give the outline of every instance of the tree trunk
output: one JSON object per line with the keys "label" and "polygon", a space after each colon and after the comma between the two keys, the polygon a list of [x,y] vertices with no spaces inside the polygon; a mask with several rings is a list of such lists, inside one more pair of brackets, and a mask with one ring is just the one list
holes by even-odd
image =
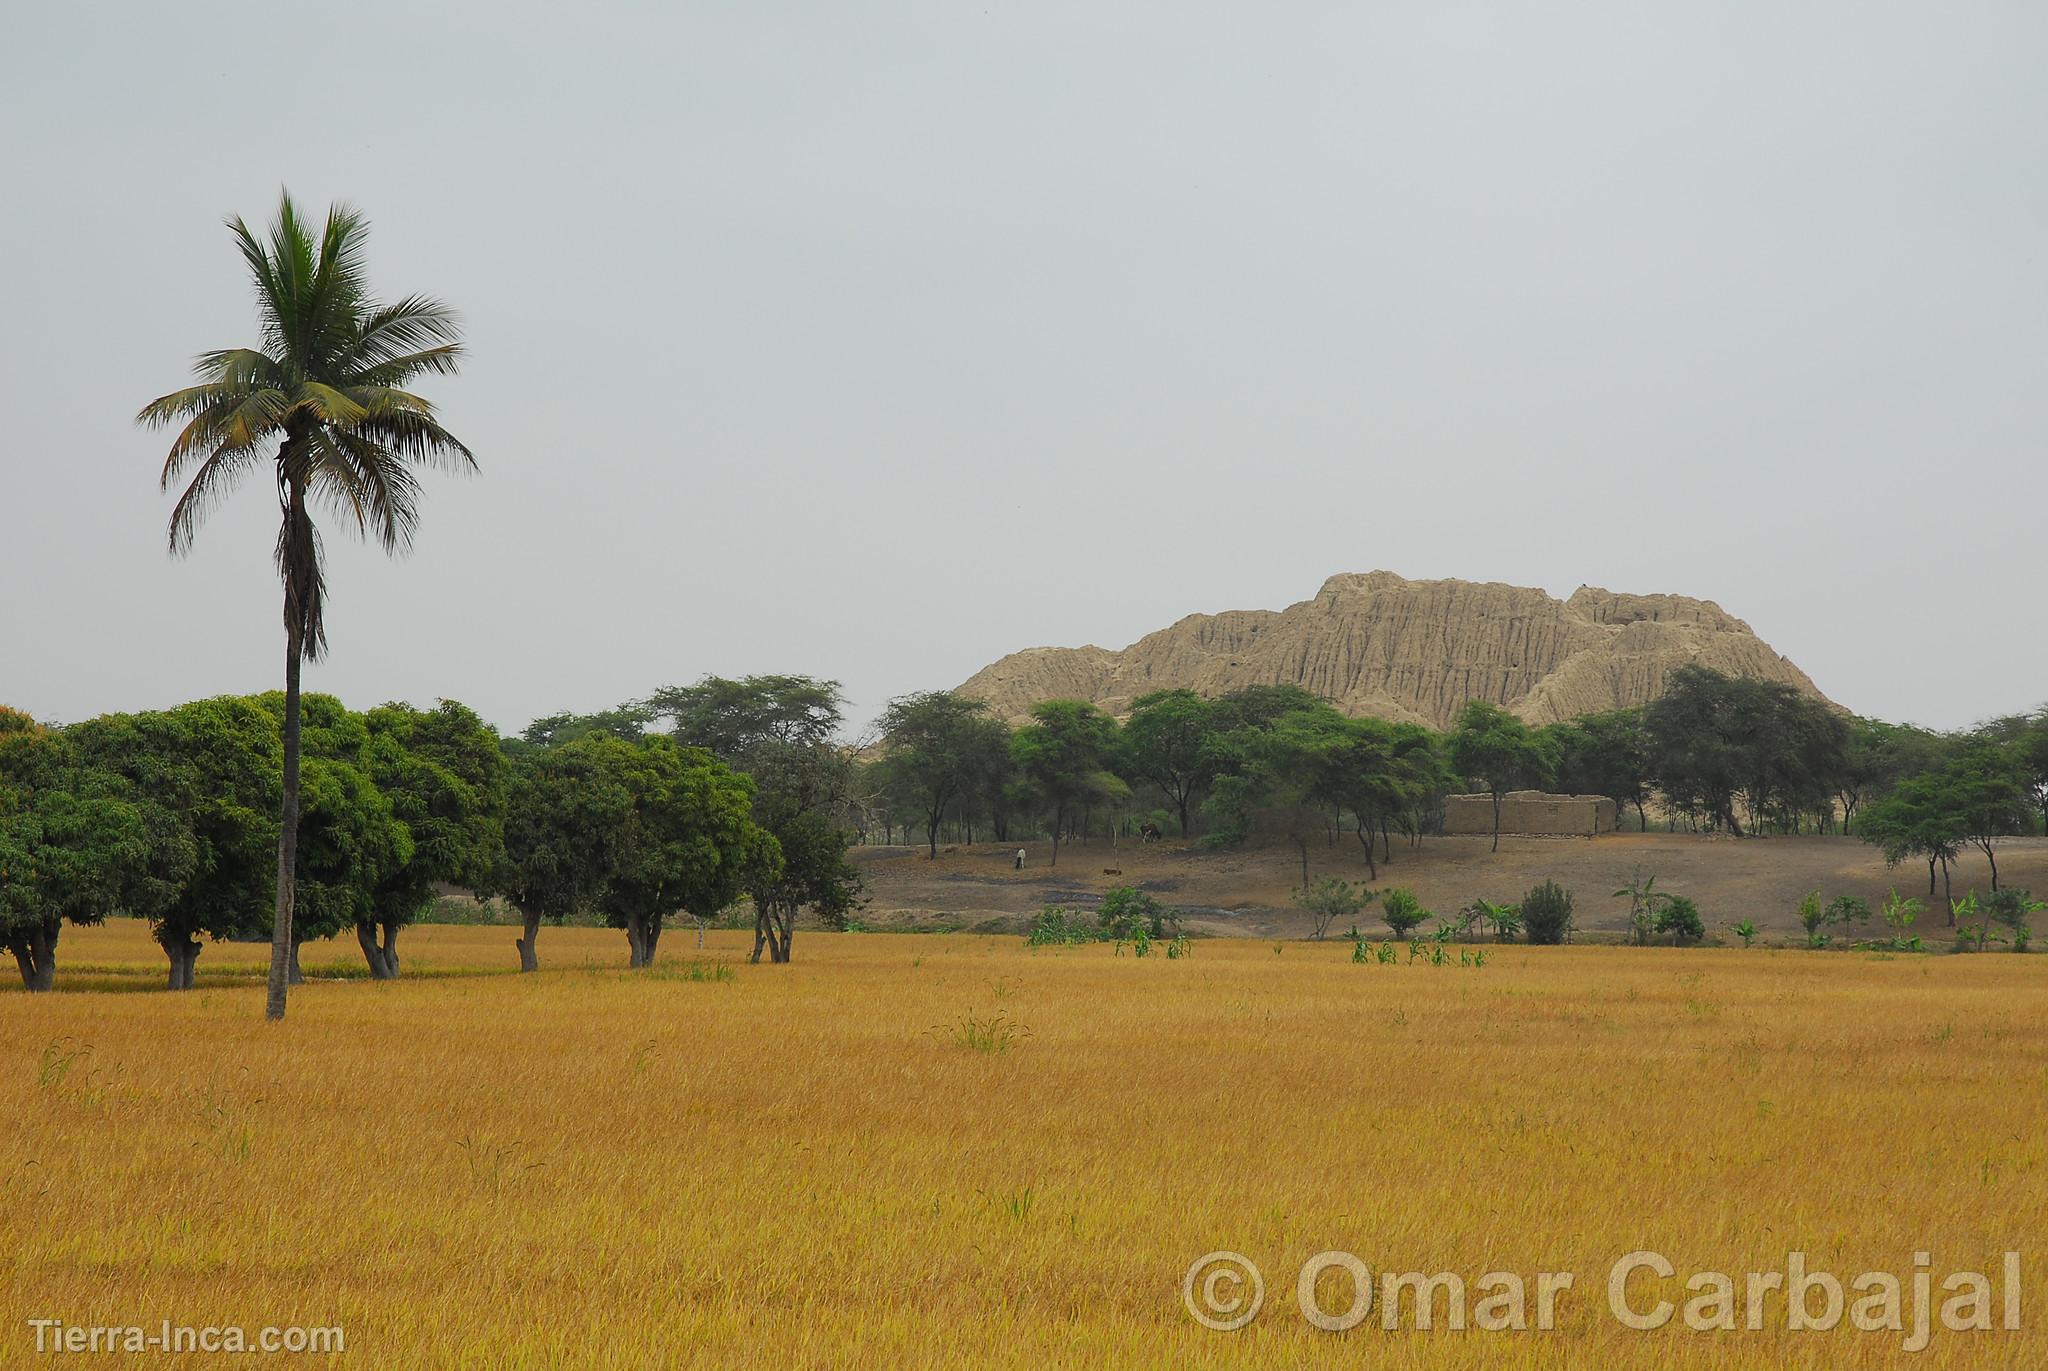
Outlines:
{"label": "tree trunk", "polygon": [[1369,820],[1362,818],[1357,823],[1357,835],[1368,863],[1370,879],[1377,881],[1377,864],[1374,854],[1374,834]]}
{"label": "tree trunk", "polygon": [[289,985],[297,986],[303,984],[303,976],[300,964],[300,957],[301,941],[295,936],[291,944],[288,974]]}
{"label": "tree trunk", "polygon": [[928,859],[935,859],[937,854],[937,838],[943,811],[942,807],[933,810],[929,813],[927,823],[928,853]]}
{"label": "tree trunk", "polygon": [[1990,884],[1992,892],[1997,892],[1999,888],[1999,876],[1995,856],[1994,846],[1991,841],[1987,840],[1980,844],[1985,852],[1990,866]]}
{"label": "tree trunk", "polygon": [[[287,626],[286,682],[282,732],[283,764],[278,870],[272,943],[265,1014],[270,1021],[285,1018],[288,992],[295,892],[295,861],[300,802],[301,672],[303,654],[302,623],[293,621],[298,599],[293,587],[287,584],[285,595]],[[295,516],[303,518],[304,490],[295,486],[291,496]]]}
{"label": "tree trunk", "polygon": [[194,986],[197,958],[201,950],[199,941],[187,935],[160,933],[158,939],[170,962],[167,986],[169,990],[188,990]]}
{"label": "tree trunk", "polygon": [[1309,844],[1307,834],[1298,834],[1295,839],[1300,859],[1302,891],[1306,894],[1309,888]]}
{"label": "tree trunk", "polygon": [[751,964],[758,964],[764,947],[768,940],[769,913],[766,903],[757,901],[756,906],[755,941],[749,960]]}
{"label": "tree trunk", "polygon": [[[355,926],[358,940],[364,954],[373,980],[393,980],[398,974],[398,964],[395,952],[396,926],[360,922]],[[378,932],[381,926],[384,942],[379,945]]]}
{"label": "tree trunk", "polygon": [[9,938],[5,946],[15,955],[26,992],[36,993],[50,991],[54,986],[55,947],[62,926],[53,924],[41,924],[20,931]]}
{"label": "tree trunk", "polygon": [[628,916],[625,922],[625,931],[629,941],[629,968],[636,969],[646,965],[643,931],[638,916]]}
{"label": "tree trunk", "polygon": [[1948,858],[1944,855],[1940,859],[1945,901],[1948,907],[1948,925],[1952,927],[1956,924],[1955,911],[1955,904],[1952,891],[1952,874]]}
{"label": "tree trunk", "polygon": [[537,971],[538,965],[536,945],[541,916],[536,912],[525,912],[523,916],[523,937],[514,941],[520,955],[522,973]]}
{"label": "tree trunk", "polygon": [[1498,848],[1500,832],[1500,815],[1502,799],[1501,791],[1494,791],[1492,796],[1493,804],[1493,820],[1492,851],[1497,852]]}
{"label": "tree trunk", "polygon": [[652,966],[655,961],[658,941],[662,931],[662,920],[659,914],[650,916],[643,931],[644,958],[643,965]]}

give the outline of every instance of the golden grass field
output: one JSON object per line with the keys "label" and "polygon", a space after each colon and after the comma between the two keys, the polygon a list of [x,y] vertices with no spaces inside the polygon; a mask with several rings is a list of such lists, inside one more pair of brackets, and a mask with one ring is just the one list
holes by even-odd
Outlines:
{"label": "golden grass field", "polygon": [[[2048,958],[1707,950],[1491,947],[1485,967],[1352,964],[1347,945],[1204,940],[1180,961],[962,935],[801,935],[792,966],[744,966],[741,935],[713,932],[702,966],[730,966],[730,979],[691,979],[692,936],[672,931],[652,973],[627,973],[621,934],[551,927],[541,935],[542,973],[518,977],[507,928],[415,928],[401,944],[406,980],[319,980],[325,966],[359,966],[348,947],[314,947],[283,1026],[261,1020],[263,947],[209,946],[193,993],[156,992],[165,965],[141,927],[66,931],[56,994],[0,994],[7,1205],[0,1212],[0,1365],[42,1365],[25,1322],[342,1325],[353,1366],[781,1366],[2012,1367],[2048,1365]],[[1781,1302],[1763,1333],[1628,1332],[1606,1312],[1605,1274],[1617,1256],[1644,1247],[1692,1269],[1779,1269],[1790,1248],[1845,1279],[1868,1268],[1909,1274],[1914,1250],[1931,1250],[1936,1276],[2022,1252],[2029,1292],[2021,1332],[1947,1333],[1910,1358],[1896,1333],[1784,1333]],[[1300,1318],[1293,1281],[1304,1258],[1335,1247],[1380,1269],[1573,1271],[1555,1332],[1383,1331],[1319,1332]],[[1223,1247],[1251,1256],[1268,1280],[1264,1313],[1243,1332],[1208,1332],[1183,1310],[1179,1283],[1194,1257]],[[957,1042],[959,1024],[1001,1018],[1017,1035],[1005,1052]]]}

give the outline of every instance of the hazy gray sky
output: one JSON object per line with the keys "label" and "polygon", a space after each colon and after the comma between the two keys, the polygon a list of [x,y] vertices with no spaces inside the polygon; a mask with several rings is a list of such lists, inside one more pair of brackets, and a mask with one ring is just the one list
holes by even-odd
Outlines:
{"label": "hazy gray sky", "polygon": [[191,559],[167,559],[156,473],[168,439],[131,426],[140,403],[183,383],[195,351],[254,340],[249,292],[221,216],[268,220],[281,184],[317,208],[344,197],[369,212],[376,288],[439,293],[467,316],[467,371],[428,390],[481,460],[480,480],[432,479],[417,555],[401,563],[331,536],[330,659],[307,682],[356,703],[459,697],[508,730],[554,708],[594,709],[708,672],[801,671],[841,678],[863,717],[894,692],[953,685],[1004,651],[1038,643],[1119,645],[1194,610],[1285,606],[1340,570],[1683,593],[1718,600],[1855,710],[1951,726],[2048,698],[2048,9],[2038,4],[825,4],[43,4],[0,0],[0,699],[60,719],[274,686],[282,676],[273,501],[259,480],[213,519]]}

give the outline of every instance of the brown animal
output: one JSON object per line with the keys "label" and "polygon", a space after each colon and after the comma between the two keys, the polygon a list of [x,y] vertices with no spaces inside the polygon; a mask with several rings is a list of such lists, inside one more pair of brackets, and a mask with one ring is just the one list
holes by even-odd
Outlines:
{"label": "brown animal", "polygon": [[1139,831],[1142,841],[1149,843],[1160,840],[1163,833],[1157,823],[1147,822],[1141,826]]}
{"label": "brown animal", "polygon": [[1101,873],[1107,876],[1122,876],[1121,869],[1117,868],[1103,868]]}

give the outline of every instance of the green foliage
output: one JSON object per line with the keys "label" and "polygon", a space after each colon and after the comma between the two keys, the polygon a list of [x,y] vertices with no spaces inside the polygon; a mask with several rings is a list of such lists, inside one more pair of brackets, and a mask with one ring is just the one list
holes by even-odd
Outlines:
{"label": "green foliage", "polygon": [[1613,892],[1614,898],[1627,898],[1630,902],[1629,918],[1630,940],[1639,945],[1647,945],[1654,928],[1659,896],[1655,889],[1656,879],[1654,875],[1646,875],[1638,866],[1627,885]]}
{"label": "green foliage", "polygon": [[1047,905],[1035,916],[1025,940],[1028,946],[1053,946],[1072,945],[1097,941],[1100,928],[1086,923],[1062,907]]}
{"label": "green foliage", "polygon": [[1760,934],[1760,928],[1751,920],[1745,919],[1731,926],[1731,930],[1740,938],[1745,949],[1751,947]]}
{"label": "green foliage", "polygon": [[777,840],[752,820],[753,783],[700,749],[680,747],[665,738],[649,738],[636,746],[610,737],[592,737],[577,745],[593,748],[599,765],[631,800],[622,822],[610,838],[607,876],[595,902],[612,926],[627,930],[635,966],[651,964],[663,917],[676,910],[707,922],[784,864]]}
{"label": "green foliage", "polygon": [[320,503],[390,552],[408,548],[418,522],[419,467],[475,469],[469,449],[441,426],[432,405],[409,388],[422,377],[455,373],[462,353],[458,320],[448,307],[420,295],[381,305],[371,297],[363,258],[369,224],[359,212],[337,203],[318,232],[285,193],[265,240],[235,217],[228,223],[256,288],[259,345],[206,351],[196,362],[197,384],[154,399],[136,417],[143,425],[180,427],[161,474],[165,489],[187,480],[170,520],[173,549],[189,548],[201,520],[242,476],[270,464],[283,516],[276,560],[285,581],[288,634],[311,660],[324,651],[322,553],[307,506]]}
{"label": "green foliage", "polygon": [[1662,696],[1646,708],[1644,718],[1650,774],[1670,807],[1740,836],[1745,830],[1736,808],[1740,800],[1754,821],[1787,824],[1796,816],[1832,806],[1832,792],[1848,743],[1848,725],[1824,704],[1785,684],[1746,677],[1731,677],[1696,665],[1674,671]]}
{"label": "green foliage", "polygon": [[1448,738],[1448,759],[1453,769],[1464,778],[1482,783],[1495,800],[1494,848],[1498,849],[1500,801],[1505,792],[1521,786],[1549,784],[1561,759],[1558,739],[1546,732],[1532,731],[1522,720],[1495,705],[1475,699],[1465,703]]}
{"label": "green foliage", "polygon": [[1546,880],[1526,893],[1519,906],[1530,944],[1555,945],[1568,942],[1575,930],[1572,892],[1560,886],[1554,880]]}
{"label": "green foliage", "polygon": [[1807,945],[1811,948],[1825,948],[1830,940],[1829,935],[1824,931],[1827,920],[1818,889],[1809,892],[1802,897],[1797,912],[1798,921],[1807,934]]}
{"label": "green foliage", "polygon": [[1386,891],[1381,897],[1382,918],[1397,938],[1407,938],[1414,929],[1434,915],[1425,909],[1411,892],[1404,888],[1396,887]]}
{"label": "green foliage", "polygon": [[2033,900],[2027,890],[2004,887],[1991,893],[1982,903],[1983,912],[1989,921],[2004,927],[2014,952],[2025,952],[2030,944],[2032,933],[2030,922],[2031,916],[2048,906],[2048,902]]}
{"label": "green foliage", "polygon": [[1113,803],[1128,796],[1128,786],[1109,769],[1117,747],[1117,722],[1090,703],[1076,700],[1049,700],[1031,707],[1032,721],[1010,737],[1010,755],[1019,775],[1031,788],[1046,812],[1052,837],[1052,862],[1056,866],[1062,835],[1074,814],[1087,805]]}
{"label": "green foliage", "polygon": [[1177,935],[1180,923],[1180,912],[1162,904],[1151,895],[1134,887],[1124,886],[1112,889],[1103,896],[1098,912],[1098,926],[1102,937],[1114,940],[1134,940],[1141,936],[1159,938]]}
{"label": "green foliage", "polygon": [[1827,923],[1844,927],[1867,924],[1872,917],[1872,911],[1867,902],[1858,896],[1843,894],[1837,896],[1829,902],[1826,912]]}
{"label": "green foliage", "polygon": [[1293,896],[1294,902],[1310,916],[1313,936],[1317,940],[1323,939],[1330,924],[1339,918],[1355,917],[1371,904],[1376,897],[1376,892],[1336,877],[1324,877],[1306,891],[1296,891]]}
{"label": "green foliage", "polygon": [[1184,838],[1191,835],[1191,812],[1223,764],[1211,740],[1216,726],[1216,705],[1189,689],[1174,689],[1146,694],[1135,699],[1119,738],[1117,766],[1124,778],[1155,786],[1173,807]]}
{"label": "green foliage", "polygon": [[938,830],[948,809],[973,790],[1010,746],[1005,726],[988,716],[986,703],[941,691],[910,694],[890,701],[880,721],[886,751],[879,768],[883,790],[918,813],[926,826],[929,855],[936,856]]}
{"label": "green foliage", "polygon": [[1602,795],[1613,799],[1620,809],[1637,808],[1638,814],[1651,795],[1649,744],[1641,709],[1625,709],[1587,715],[1552,727],[1547,731],[1556,745],[1558,760],[1554,784],[1564,793]]}
{"label": "green foliage", "polygon": [[1655,931],[1660,934],[1670,934],[1675,942],[1682,945],[1700,940],[1705,934],[1704,922],[1695,902],[1687,896],[1674,894],[1663,898],[1655,920]]}
{"label": "green foliage", "polygon": [[1908,932],[1924,908],[1923,901],[1914,897],[1901,897],[1894,886],[1889,893],[1881,912],[1883,920],[1893,933],[1886,943],[1887,949],[1897,951],[1921,951],[1921,938]]}
{"label": "green foliage", "polygon": [[1482,924],[1489,926],[1498,942],[1510,942],[1523,928],[1523,917],[1518,906],[1511,904],[1497,904],[1480,897],[1460,911],[1468,926]]}

